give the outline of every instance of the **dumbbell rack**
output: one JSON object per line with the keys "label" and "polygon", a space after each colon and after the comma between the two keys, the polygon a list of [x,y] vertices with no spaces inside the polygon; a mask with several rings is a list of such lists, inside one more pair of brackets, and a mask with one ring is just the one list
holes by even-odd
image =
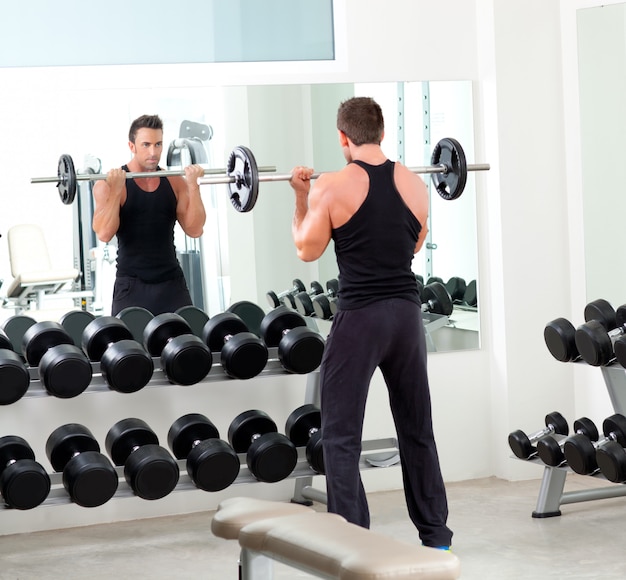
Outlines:
{"label": "dumbbell rack", "polygon": [[[325,491],[316,490],[312,486],[313,477],[318,474],[308,465],[305,448],[298,448],[298,460],[295,468],[287,479],[295,479],[294,501],[308,504],[310,499],[326,504]],[[395,437],[363,441],[363,452],[360,464],[362,470],[398,463],[398,443]],[[51,472],[49,476],[51,481],[51,489],[46,500],[38,507],[71,504],[72,501],[63,485],[63,473]],[[278,357],[278,349],[270,346],[268,362],[258,378],[291,375],[282,366]],[[305,402],[319,405],[319,369],[307,375]],[[100,374],[100,363],[92,362],[93,377],[89,386],[81,396],[96,392],[112,392]],[[211,371],[200,384],[236,380],[226,375],[221,366],[219,353],[213,353],[214,359]],[[39,380],[37,368],[29,368],[31,383],[23,398],[50,396]],[[155,370],[151,380],[143,389],[172,386],[160,367],[160,358],[153,357]],[[186,460],[177,460],[180,471],[180,477],[174,492],[195,490],[200,492],[186,472]],[[232,485],[237,485],[259,483],[247,467],[246,453],[238,454],[241,465],[239,475]],[[134,497],[134,493],[124,479],[124,466],[115,467],[119,481],[118,488],[112,500],[129,497]],[[0,503],[0,509],[11,510],[4,503]]]}
{"label": "dumbbell rack", "polygon": [[[564,488],[567,472],[574,472],[566,466],[560,467],[546,466],[538,457],[527,460],[521,460],[530,463],[535,463],[544,467],[544,471],[540,487],[536,508],[531,515],[536,518],[547,518],[561,515],[560,506],[566,504],[603,499],[607,499],[626,496],[626,485],[622,484],[580,491],[564,492]],[[626,414],[626,369],[618,365],[614,365],[600,368],[606,384],[611,402],[616,413]],[[591,477],[599,479],[605,479],[602,474],[595,474]]]}

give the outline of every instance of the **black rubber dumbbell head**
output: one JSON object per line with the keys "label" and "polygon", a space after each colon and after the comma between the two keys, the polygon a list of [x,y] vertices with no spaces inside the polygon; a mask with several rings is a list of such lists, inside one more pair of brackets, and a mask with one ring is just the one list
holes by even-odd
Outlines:
{"label": "black rubber dumbbell head", "polygon": [[578,359],[580,355],[576,346],[576,330],[570,321],[564,318],[558,318],[549,322],[544,329],[544,341],[549,351],[556,360],[563,362],[570,362]]}
{"label": "black rubber dumbbell head", "polygon": [[109,386],[116,391],[126,393],[136,392],[148,384],[153,374],[154,364],[151,355],[134,339],[130,330],[123,321],[116,317],[108,316],[102,316],[89,323],[83,331],[82,340],[82,347],[92,361],[100,361],[100,368],[103,377]]}
{"label": "black rubber dumbbell head", "polygon": [[176,310],[176,314],[180,315],[188,324],[193,334],[201,338],[204,326],[209,319],[208,313],[197,307],[192,305],[184,306]]}
{"label": "black rubber dumbbell head", "polygon": [[277,425],[265,412],[257,410],[249,410],[238,415],[231,423],[228,430],[228,439],[236,453],[246,453],[247,464],[250,471],[260,482],[272,483],[283,480],[291,474],[297,463],[297,451],[295,445],[284,435],[277,432]]}
{"label": "black rubber dumbbell head", "polygon": [[18,354],[6,347],[0,348],[0,405],[9,405],[21,399],[28,390],[30,383],[30,374],[22,359]]}
{"label": "black rubber dumbbell head", "polygon": [[265,343],[269,347],[278,347],[278,353],[281,363],[286,370],[299,374],[305,374],[313,371],[318,368],[321,362],[325,344],[320,334],[308,328],[305,319],[300,314],[283,307],[279,307],[267,314],[264,318],[261,325],[261,334]]}
{"label": "black rubber dumbbell head", "polygon": [[467,287],[466,281],[462,277],[454,276],[449,279],[445,286],[453,302],[460,303],[464,301],[464,298]]}
{"label": "black rubber dumbbell head", "polygon": [[611,330],[617,327],[616,313],[611,304],[606,299],[596,299],[587,304],[584,310],[584,318],[587,323],[593,320],[598,321],[607,330]]}
{"label": "black rubber dumbbell head", "polygon": [[200,382],[210,372],[212,365],[212,357],[209,347],[197,336],[193,334],[187,322],[179,315],[175,313],[164,313],[156,316],[148,322],[144,330],[144,337],[143,342],[146,349],[152,356],[160,356],[162,369],[171,382],[182,385],[191,385]]}
{"label": "black rubber dumbbell head", "polygon": [[36,324],[36,320],[31,317],[24,315],[15,315],[8,318],[2,323],[2,329],[11,343],[12,349],[20,355],[22,352],[22,348],[23,336],[30,326]]}
{"label": "black rubber dumbbell head", "polygon": [[140,343],[143,343],[144,330],[146,326],[155,316],[147,309],[140,307],[127,307],[119,312],[116,317],[123,321],[133,335],[133,339]]}
{"label": "black rubber dumbbell head", "polygon": [[225,489],[231,485],[239,475],[240,467],[240,461],[238,455],[228,443],[220,439],[219,431],[215,426],[206,416],[196,413],[190,413],[179,418],[173,423],[168,432],[168,445],[177,459],[186,459],[186,466],[188,474],[196,486],[204,491],[215,492]]}
{"label": "black rubber dumbbell head", "polygon": [[[565,461],[565,456],[563,450],[565,440],[559,441],[552,436],[548,436],[536,442],[537,454],[544,464],[554,467],[562,465]],[[593,441],[597,441],[599,437],[598,429],[592,420],[586,417],[582,417],[574,421],[573,425],[574,433],[582,435]]]}
{"label": "black rubber dumbbell head", "polygon": [[159,499],[169,494],[177,485],[179,478],[179,468],[177,463],[168,451],[159,445],[158,437],[154,432],[143,420],[136,418],[128,418],[117,422],[107,433],[105,441],[105,447],[114,464],[119,466],[124,465],[124,475],[127,482],[136,495],[144,499],[151,500]]}
{"label": "black rubber dumbbell head", "polygon": [[285,427],[285,435],[298,447],[306,446],[306,452],[307,460],[312,469],[318,473],[325,474],[323,455],[323,450],[321,426],[321,416],[320,409],[312,404],[306,404],[297,408],[288,416]]}
{"label": "black rubber dumbbell head", "polygon": [[212,352],[221,352],[221,363],[224,370],[229,376],[239,379],[247,379],[257,376],[265,368],[268,358],[268,351],[266,346],[260,338],[249,331],[243,320],[234,313],[224,312],[214,316],[205,324],[202,334],[202,338]]}
{"label": "black rubber dumbbell head", "polygon": [[244,300],[233,303],[226,311],[237,315],[244,321],[249,331],[260,337],[260,326],[266,312],[258,305],[253,302]]}
{"label": "black rubber dumbbell head", "polygon": [[0,329],[0,349],[13,350],[13,346],[9,338],[5,332],[3,331],[5,330]]}
{"label": "black rubber dumbbell head", "polygon": [[111,499],[117,491],[118,485],[118,475],[110,460],[100,453],[100,446],[88,428],[80,424],[72,423],[60,426],[51,433],[46,442],[46,454],[54,470],[63,473],[63,484],[72,500],[77,504],[84,507],[96,507],[102,505]]}
{"label": "black rubber dumbbell head", "polygon": [[592,320],[580,326],[576,329],[575,336],[575,342],[577,350],[584,361],[593,366],[607,366],[614,358],[613,344],[606,328],[598,320]]}
{"label": "black rubber dumbbell head", "polygon": [[35,455],[29,444],[22,437],[10,435],[0,438],[0,492],[5,503],[12,508],[22,510],[32,509],[42,504],[48,496],[51,486],[50,478],[43,466],[35,461]]}
{"label": "black rubber dumbbell head", "polygon": [[68,312],[61,316],[59,322],[71,337],[75,345],[81,347],[82,335],[86,326],[96,318],[94,314],[88,311],[82,310],[74,310]]}

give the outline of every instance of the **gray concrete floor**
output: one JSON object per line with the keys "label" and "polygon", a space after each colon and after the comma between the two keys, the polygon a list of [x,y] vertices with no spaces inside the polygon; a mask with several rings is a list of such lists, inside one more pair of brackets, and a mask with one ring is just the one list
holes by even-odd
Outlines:
{"label": "gray concrete floor", "polygon": [[[552,578],[622,580],[626,577],[626,559],[622,551],[626,537],[626,498],[607,499],[563,505],[561,517],[538,519],[530,517],[537,501],[540,481],[510,482],[490,478],[447,484],[450,512],[448,523],[454,531],[453,550],[461,560],[462,578],[469,580],[532,579]],[[215,537],[210,532],[212,511],[187,515],[0,537],[0,579],[5,580],[54,579],[107,579],[114,578],[235,580],[237,576],[238,545]],[[402,491],[371,493],[369,497],[372,516],[372,528],[395,537],[418,543],[417,535],[407,517]],[[569,473],[564,491],[608,486],[606,481]],[[281,580],[311,577],[278,564],[275,577]],[[315,509],[324,510],[325,506],[317,504]]]}

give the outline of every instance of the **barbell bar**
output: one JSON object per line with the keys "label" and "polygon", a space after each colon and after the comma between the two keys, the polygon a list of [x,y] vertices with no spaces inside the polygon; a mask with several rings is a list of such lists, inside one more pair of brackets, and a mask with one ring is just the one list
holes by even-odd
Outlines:
{"label": "barbell bar", "polygon": [[[227,184],[230,199],[237,212],[250,212],[257,202],[259,182],[289,181],[291,173],[275,173],[275,167],[258,167],[252,151],[244,146],[236,146],[230,154],[226,169],[204,169],[211,175],[198,178],[198,184]],[[432,166],[408,167],[411,172],[419,174],[431,174],[432,181],[439,195],[446,200],[452,200],[458,198],[465,188],[468,171],[485,171],[491,169],[487,163],[468,165],[462,148],[459,142],[451,138],[443,138],[436,144],[431,157]],[[49,183],[56,182],[62,202],[70,205],[75,198],[77,180],[102,180],[107,178],[107,174],[75,174],[72,158],[68,155],[62,155],[59,160],[59,168],[57,177],[32,178],[30,183]],[[184,175],[184,170],[162,170],[154,172],[127,173],[127,179],[168,176]],[[323,173],[314,173],[310,179],[317,179]]]}

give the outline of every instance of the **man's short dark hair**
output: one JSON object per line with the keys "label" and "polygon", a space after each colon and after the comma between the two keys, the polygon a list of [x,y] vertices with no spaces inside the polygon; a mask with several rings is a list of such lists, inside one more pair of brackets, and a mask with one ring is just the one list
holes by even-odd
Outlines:
{"label": "man's short dark hair", "polygon": [[133,143],[135,142],[136,135],[138,130],[142,128],[155,129],[159,130],[163,130],[163,123],[158,115],[142,115],[133,121],[130,127],[129,134],[129,141]]}
{"label": "man's short dark hair", "polygon": [[382,139],[384,128],[384,120],[381,108],[371,97],[353,97],[341,103],[338,110],[337,117],[337,128],[345,134],[355,146],[359,146],[365,144],[380,144]]}

